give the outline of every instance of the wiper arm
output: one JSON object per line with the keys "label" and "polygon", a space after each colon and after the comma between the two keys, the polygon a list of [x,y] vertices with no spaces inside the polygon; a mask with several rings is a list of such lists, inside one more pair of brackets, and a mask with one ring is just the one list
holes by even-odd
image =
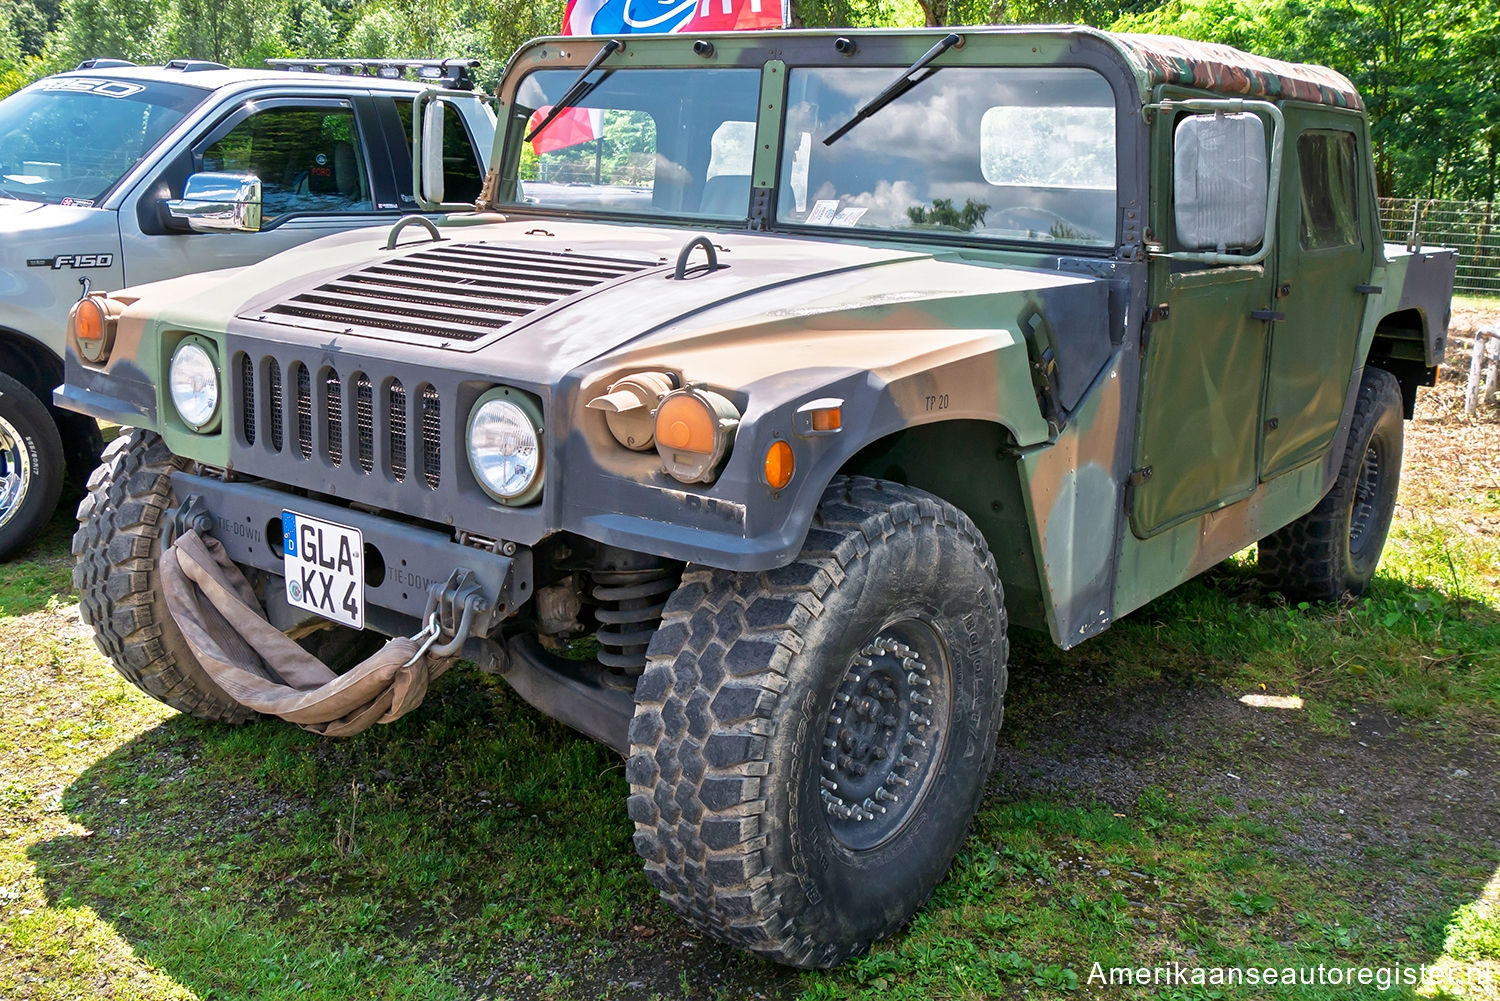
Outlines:
{"label": "wiper arm", "polygon": [[823,140],[824,146],[831,146],[860,122],[872,116],[936,73],[939,68],[931,68],[919,76],[913,76],[947,50],[962,43],[962,36],[951,32],[903,72],[901,76],[878,95],[858,110],[855,115]]}
{"label": "wiper arm", "polygon": [[552,107],[542,121],[525,136],[524,141],[530,142],[561,114],[581,101],[609,76],[611,72],[606,72],[597,81],[589,82],[587,78],[611,55],[624,48],[624,43],[615,39],[609,39],[589,62],[563,95]]}

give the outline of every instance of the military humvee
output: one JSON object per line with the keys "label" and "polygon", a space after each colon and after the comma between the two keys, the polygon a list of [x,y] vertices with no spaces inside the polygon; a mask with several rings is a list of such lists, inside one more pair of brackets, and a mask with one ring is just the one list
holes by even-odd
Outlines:
{"label": "military humvee", "polygon": [[81,303],[107,318],[107,344],[79,353],[75,322],[59,404],[130,426],[96,472],[74,544],[84,617],[126,678],[181,711],[235,723],[256,714],[209,674],[164,598],[161,568],[190,534],[213,538],[271,624],[343,667],[335,648],[374,633],[467,659],[504,675],[527,701],[626,755],[635,844],[664,899],[706,932],[787,964],[835,965],[900,927],[943,876],[982,795],[1001,720],[1011,622],[1070,646],[1257,540],[1266,582],[1290,597],[1333,600],[1363,591],[1380,559],[1400,473],[1403,420],[1442,359],[1455,257],[1382,245],[1362,100],[1341,75],[1205,44],[1071,28],[538,39],[517,52],[499,90],[500,132],[478,209],[431,226],[335,235],[236,274],[198,276]]}

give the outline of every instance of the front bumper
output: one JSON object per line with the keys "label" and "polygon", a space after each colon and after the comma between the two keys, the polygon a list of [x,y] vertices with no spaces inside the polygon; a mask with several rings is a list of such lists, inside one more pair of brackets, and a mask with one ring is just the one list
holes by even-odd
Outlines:
{"label": "front bumper", "polygon": [[[282,511],[289,510],[360,530],[366,547],[366,599],[369,607],[419,621],[428,609],[429,592],[447,581],[456,569],[470,569],[496,619],[512,613],[531,596],[532,586],[531,551],[521,548],[511,555],[459,544],[446,534],[393,520],[379,514],[305,498],[257,483],[231,482],[183,472],[173,474],[174,491],[183,509],[197,497],[213,518],[212,532],[236,563],[279,576],[284,572],[280,531]],[[390,633],[407,628],[404,622],[373,614],[369,624]],[[284,628],[290,624],[277,621],[279,610],[269,601],[267,611],[273,622]]]}

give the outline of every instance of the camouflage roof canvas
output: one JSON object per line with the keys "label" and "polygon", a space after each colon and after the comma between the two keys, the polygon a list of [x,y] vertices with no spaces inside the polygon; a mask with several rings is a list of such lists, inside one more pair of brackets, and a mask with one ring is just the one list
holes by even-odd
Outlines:
{"label": "camouflage roof canvas", "polygon": [[1253,55],[1226,45],[1157,35],[1113,33],[1108,35],[1134,67],[1145,91],[1162,84],[1173,84],[1257,97],[1293,99],[1362,111],[1364,104],[1352,83],[1340,73],[1325,67],[1287,62]]}

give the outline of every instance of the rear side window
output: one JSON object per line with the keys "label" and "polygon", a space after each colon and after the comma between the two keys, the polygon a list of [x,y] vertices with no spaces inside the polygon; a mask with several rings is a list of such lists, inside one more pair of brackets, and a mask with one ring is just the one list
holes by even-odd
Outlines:
{"label": "rear side window", "polygon": [[1298,137],[1297,148],[1301,185],[1300,243],[1303,249],[1316,250],[1352,245],[1359,242],[1357,178],[1357,146],[1354,134],[1340,131],[1306,131]]}
{"label": "rear side window", "polygon": [[369,212],[372,208],[368,178],[353,112],[343,108],[276,107],[254,113],[208,147],[203,153],[203,170],[254,174],[262,180],[263,214],[269,218],[295,213]]}
{"label": "rear side window", "polygon": [[[478,154],[471,140],[462,115],[452,103],[442,102],[444,111],[443,146],[444,176],[444,199],[450,202],[471,202],[478,199],[483,185],[483,177]],[[411,151],[413,106],[411,101],[402,99],[396,103],[409,156]],[[410,186],[410,177],[402,177],[402,191]]]}

